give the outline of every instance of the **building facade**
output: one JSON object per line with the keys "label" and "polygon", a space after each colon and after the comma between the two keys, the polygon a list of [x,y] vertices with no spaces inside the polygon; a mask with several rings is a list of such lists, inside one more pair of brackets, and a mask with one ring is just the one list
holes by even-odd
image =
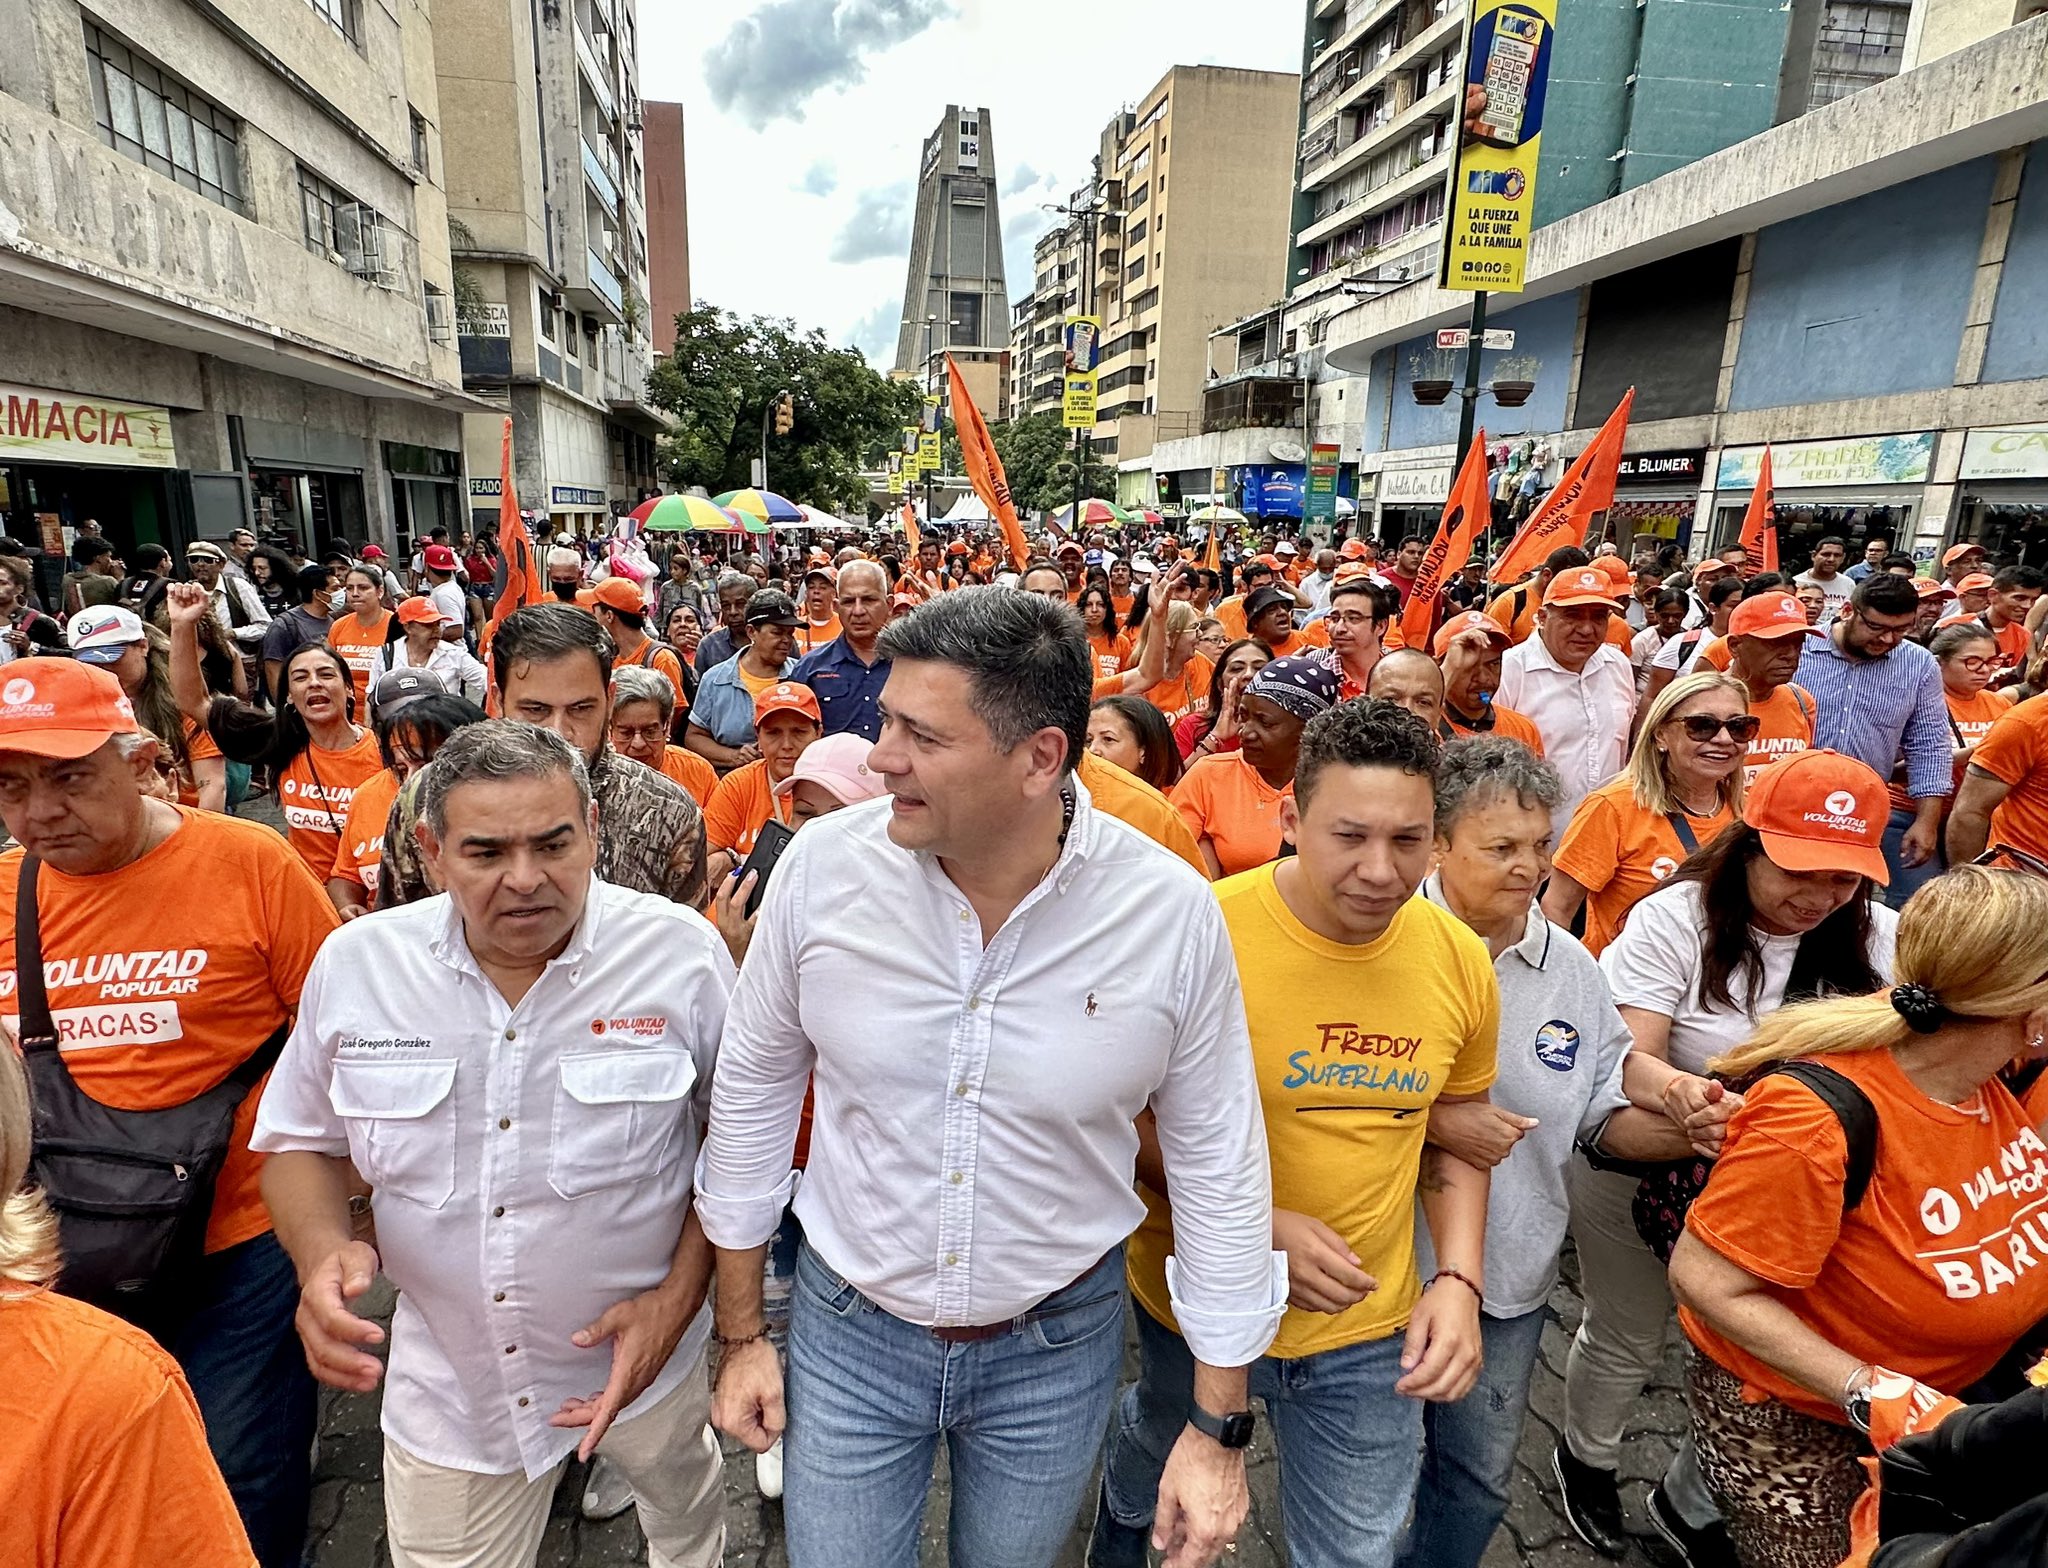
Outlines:
{"label": "building facade", "polygon": [[1006,281],[991,117],[986,108],[947,105],[943,119],[923,144],[901,323],[892,376],[916,380],[941,397],[948,395],[944,359],[949,352],[960,366],[971,397],[986,418],[1001,420],[1009,418],[1011,310]]}
{"label": "building facade", "polygon": [[684,109],[680,103],[648,101],[643,104],[644,126],[643,144],[647,208],[647,252],[651,309],[650,332],[654,354],[663,355],[673,350],[676,317],[691,308],[687,187],[684,148]]}
{"label": "building facade", "polygon": [[0,512],[9,534],[57,556],[87,516],[124,547],[158,541],[171,548],[247,525],[313,552],[337,540],[402,548],[433,524],[461,522],[463,392],[457,358],[432,35],[421,4],[361,6],[339,0],[218,0],[205,6],[144,0],[21,0],[0,68]]}
{"label": "building facade", "polygon": [[657,489],[654,442],[664,424],[645,396],[652,349],[643,111],[638,94],[637,21],[633,0],[569,0],[542,6],[519,0],[434,0],[438,77],[446,115],[446,184],[454,234],[453,259],[463,298],[459,338],[464,386],[500,412],[466,419],[472,517],[494,521],[499,509],[499,456],[503,412],[514,419],[515,482],[520,504],[532,520],[585,536],[606,532],[612,518]]}

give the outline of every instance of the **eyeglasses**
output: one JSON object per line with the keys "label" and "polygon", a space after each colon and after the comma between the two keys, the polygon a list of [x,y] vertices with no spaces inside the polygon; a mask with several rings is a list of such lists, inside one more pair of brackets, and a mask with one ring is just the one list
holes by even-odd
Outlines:
{"label": "eyeglasses", "polygon": [[1963,669],[1974,673],[1994,671],[1999,668],[2001,661],[1995,657],[1964,657],[1953,661]]}
{"label": "eyeglasses", "polygon": [[[1870,619],[1861,609],[1853,612],[1854,618],[1862,630],[1868,642],[1898,643],[1905,639],[1914,629],[1914,624],[1908,624],[1902,627],[1880,625]],[[1914,620],[1916,624],[1918,618],[1916,613]]]}
{"label": "eyeglasses", "polygon": [[1740,744],[1747,744],[1758,734],[1762,722],[1757,716],[1746,713],[1725,718],[1706,714],[1689,715],[1668,721],[1681,725],[1689,739],[1702,744],[1711,742],[1724,728],[1730,739]]}

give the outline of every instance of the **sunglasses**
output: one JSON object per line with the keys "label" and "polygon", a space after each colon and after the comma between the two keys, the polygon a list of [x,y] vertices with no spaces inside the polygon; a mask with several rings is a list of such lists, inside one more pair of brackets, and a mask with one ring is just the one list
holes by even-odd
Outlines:
{"label": "sunglasses", "polygon": [[1724,728],[1730,739],[1740,744],[1746,744],[1755,738],[1761,727],[1761,720],[1753,714],[1743,714],[1725,718],[1703,714],[1687,716],[1669,721],[1681,725],[1689,739],[1702,744],[1712,741]]}

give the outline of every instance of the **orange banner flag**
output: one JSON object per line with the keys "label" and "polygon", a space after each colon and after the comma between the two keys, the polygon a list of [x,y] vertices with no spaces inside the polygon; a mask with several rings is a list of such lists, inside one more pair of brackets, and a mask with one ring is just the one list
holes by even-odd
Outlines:
{"label": "orange banner flag", "polygon": [[1632,386],[1592,441],[1566,471],[1558,486],[1535,508],[1491,570],[1490,577],[1496,583],[1507,584],[1540,567],[1551,551],[1561,546],[1581,544],[1596,514],[1613,507],[1616,475],[1635,392]]}
{"label": "orange banner flag", "polygon": [[1220,520],[1212,520],[1209,526],[1207,545],[1202,565],[1204,569],[1213,572],[1219,572],[1221,567],[1220,540],[1222,525]]}
{"label": "orange banner flag", "polygon": [[1484,431],[1479,430],[1458,472],[1438,529],[1427,550],[1402,618],[1401,629],[1404,646],[1428,650],[1441,589],[1468,561],[1475,541],[1482,538],[1491,520],[1491,499]]}
{"label": "orange banner flag", "polygon": [[904,502],[899,515],[905,533],[907,552],[912,566],[920,549],[921,537],[916,518],[914,506],[908,502]]}
{"label": "orange banner flag", "polygon": [[1753,570],[1765,572],[1777,572],[1779,568],[1771,453],[1767,443],[1762,453],[1756,485],[1752,492],[1737,541],[1747,551]]}
{"label": "orange banner flag", "polygon": [[501,448],[501,498],[496,535],[499,552],[495,597],[489,622],[480,639],[480,652],[486,652],[500,622],[523,605],[538,604],[547,598],[544,563],[540,562],[518,506],[512,459],[513,421],[509,415],[504,419]]}
{"label": "orange banner flag", "polygon": [[984,421],[969,394],[957,364],[949,352],[947,362],[953,419],[966,471],[973,489],[997,520],[1017,570],[1022,571],[1030,553],[1003,466]]}

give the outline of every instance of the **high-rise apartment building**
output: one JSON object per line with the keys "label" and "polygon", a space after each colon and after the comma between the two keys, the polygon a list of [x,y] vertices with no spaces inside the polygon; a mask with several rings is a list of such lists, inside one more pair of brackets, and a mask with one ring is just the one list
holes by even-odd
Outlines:
{"label": "high-rise apartment building", "polygon": [[687,190],[684,150],[684,106],[679,103],[648,101],[643,104],[644,125],[643,144],[647,207],[647,245],[652,347],[658,356],[673,349],[675,317],[691,308]]}
{"label": "high-rise apartment building", "polygon": [[979,410],[992,419],[1008,418],[1011,309],[1004,274],[1003,242],[991,118],[985,108],[948,105],[939,125],[923,144],[901,323],[892,375],[916,380],[945,396],[944,355],[953,354]]}
{"label": "high-rise apartment building", "polygon": [[[645,380],[651,359],[648,228],[634,0],[436,0],[433,14],[451,217],[458,223],[453,256],[464,295],[460,340],[465,387],[512,413],[515,429],[516,481],[521,506],[577,533],[602,533],[613,516],[656,488],[654,441],[663,423],[646,401]],[[476,416],[466,421],[473,509],[479,521],[496,515],[500,418]]]}
{"label": "high-rise apartment building", "polygon": [[[1033,288],[1017,308],[1023,329],[1021,341],[1013,334],[1014,413],[1019,416],[1059,411],[1063,404],[1064,326],[1066,317],[1083,313],[1084,225],[1072,218],[1041,235],[1033,249]],[[1084,208],[1095,194],[1092,184],[1075,193],[1067,205]]]}
{"label": "high-rise apartment building", "polygon": [[204,6],[129,0],[13,0],[0,76],[0,520],[11,537],[52,552],[45,589],[54,592],[57,557],[81,521],[94,517],[122,548],[153,541],[172,548],[249,524],[314,553],[337,539],[402,547],[436,522],[461,522],[463,396],[456,355],[433,45],[423,8],[409,0],[374,6],[319,0]]}

